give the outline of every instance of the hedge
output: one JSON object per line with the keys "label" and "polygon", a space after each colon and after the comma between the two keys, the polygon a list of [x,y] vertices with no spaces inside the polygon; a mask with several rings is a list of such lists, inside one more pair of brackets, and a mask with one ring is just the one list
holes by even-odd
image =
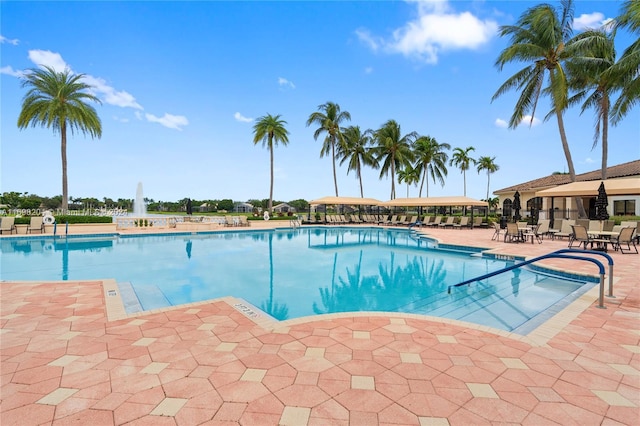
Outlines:
{"label": "hedge", "polygon": [[[56,223],[61,224],[69,223],[70,224],[100,223],[112,223],[113,221],[112,217],[108,216],[90,216],[68,215],[59,215],[55,217]],[[30,224],[31,217],[15,217],[15,225],[21,225]]]}

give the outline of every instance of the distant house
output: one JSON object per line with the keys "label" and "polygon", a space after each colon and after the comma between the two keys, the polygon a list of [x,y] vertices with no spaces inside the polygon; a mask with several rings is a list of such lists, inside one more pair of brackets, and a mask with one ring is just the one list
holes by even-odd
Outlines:
{"label": "distant house", "polygon": [[234,205],[234,212],[239,213],[252,213],[254,209],[254,206],[248,203],[242,202],[235,202]]}
{"label": "distant house", "polygon": [[[553,218],[577,218],[577,210],[573,197],[542,197],[536,196],[536,192],[567,184],[571,182],[568,174],[554,174],[494,191],[493,193],[499,197],[499,206],[498,213],[511,218],[514,214],[513,207],[513,198],[516,191],[520,193],[521,208],[520,213],[521,217],[550,218],[553,213]],[[629,215],[640,216],[640,187],[635,195],[625,195],[609,196],[609,214],[618,216]],[[607,168],[607,180],[613,180],[640,177],[640,159]],[[576,182],[589,181],[599,181],[601,177],[601,170],[597,170],[577,175]],[[595,214],[595,197],[581,197],[587,214],[592,218]]]}
{"label": "distant house", "polygon": [[273,211],[279,213],[288,213],[290,212],[295,213],[296,209],[288,204],[286,203],[281,203],[273,207]]}
{"label": "distant house", "polygon": [[209,212],[213,209],[212,208],[211,204],[207,203],[204,203],[197,207],[200,213]]}

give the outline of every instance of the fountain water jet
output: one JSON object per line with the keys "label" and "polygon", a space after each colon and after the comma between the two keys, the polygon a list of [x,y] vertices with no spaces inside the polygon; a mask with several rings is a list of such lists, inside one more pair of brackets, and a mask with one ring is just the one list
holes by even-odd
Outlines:
{"label": "fountain water jet", "polygon": [[133,212],[135,217],[146,216],[147,212],[146,205],[144,199],[142,183],[140,181],[137,186],[136,195]]}

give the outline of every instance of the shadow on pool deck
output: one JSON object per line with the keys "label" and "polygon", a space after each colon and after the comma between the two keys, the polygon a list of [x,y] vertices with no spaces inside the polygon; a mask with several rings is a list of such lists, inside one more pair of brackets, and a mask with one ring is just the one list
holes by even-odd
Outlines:
{"label": "shadow on pool deck", "polygon": [[[571,424],[636,423],[640,415],[640,327],[638,282],[639,256],[614,253],[615,298],[607,298],[605,310],[594,306],[594,293],[583,297],[535,332],[523,337],[471,325],[421,316],[390,314],[344,314],[300,319],[277,323],[261,320],[229,298],[108,321],[102,281],[41,283],[1,283],[0,346],[1,365],[0,418],[1,425],[52,424],[242,424],[246,425],[363,424]],[[542,244],[507,244],[490,240],[493,230],[427,230],[443,242],[491,248],[501,254],[533,256],[567,247],[567,242],[545,240]],[[547,266],[596,275],[595,267],[585,262],[552,259],[543,261]]]}

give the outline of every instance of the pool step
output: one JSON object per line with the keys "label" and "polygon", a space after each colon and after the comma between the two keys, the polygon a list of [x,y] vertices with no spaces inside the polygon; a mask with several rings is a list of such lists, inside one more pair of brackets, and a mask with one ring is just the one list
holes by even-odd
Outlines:
{"label": "pool step", "polygon": [[[500,278],[495,276],[490,282],[474,283],[470,286],[452,290],[452,295],[446,295],[425,301],[422,305],[412,310],[413,313],[432,315],[448,318],[481,323],[498,328],[504,328],[505,323],[509,328],[515,328],[537,315],[541,306],[551,306],[564,296],[580,287],[580,283],[568,283],[560,285],[554,280],[554,288],[561,293],[560,297],[552,291],[545,287],[546,278],[532,276],[515,284],[510,275]],[[487,324],[487,312],[494,312],[493,316]]]}
{"label": "pool step", "polygon": [[131,282],[119,282],[117,283],[124,306],[127,314],[131,314],[155,309],[164,308],[172,305],[158,286],[151,284],[138,284],[134,287]]}

